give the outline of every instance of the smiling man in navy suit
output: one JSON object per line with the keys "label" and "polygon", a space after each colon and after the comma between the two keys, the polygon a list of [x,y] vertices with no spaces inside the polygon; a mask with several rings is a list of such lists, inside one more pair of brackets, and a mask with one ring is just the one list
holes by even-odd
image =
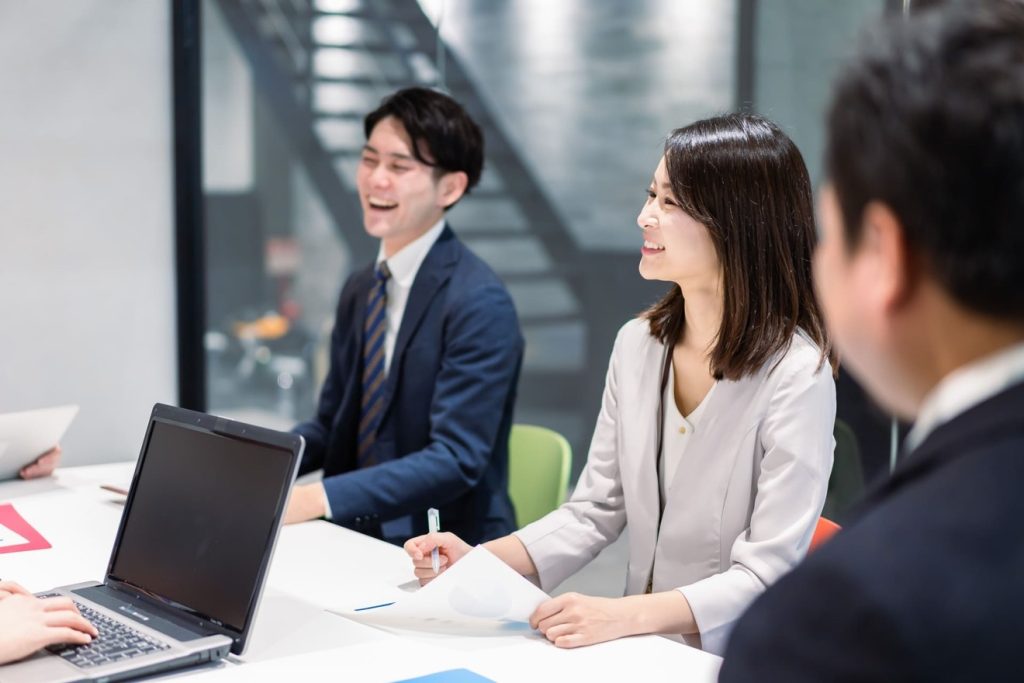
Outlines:
{"label": "smiling man in navy suit", "polygon": [[366,232],[381,240],[376,262],[351,276],[341,290],[332,337],[330,370],[323,387],[315,418],[294,428],[307,442],[300,473],[323,468],[323,482],[295,487],[285,519],[288,523],[323,517],[345,526],[398,544],[427,530],[427,508],[438,507],[444,528],[464,535],[476,543],[507,534],[515,528],[513,507],[508,496],[508,439],[524,344],[512,300],[503,284],[488,266],[459,241],[445,220],[445,213],[479,181],[483,163],[483,139],[479,128],[458,103],[442,93],[423,88],[409,88],[390,95],[363,122],[367,139],[356,176]]}
{"label": "smiling man in navy suit", "polygon": [[829,116],[827,166],[829,180],[819,198],[824,235],[815,257],[815,279],[826,317],[844,361],[882,405],[915,422],[900,463],[841,532],[763,594],[736,625],[719,675],[722,682],[1021,681],[1024,628],[1024,547],[1020,530],[1024,509],[1024,0],[945,2],[879,30],[838,80]]}

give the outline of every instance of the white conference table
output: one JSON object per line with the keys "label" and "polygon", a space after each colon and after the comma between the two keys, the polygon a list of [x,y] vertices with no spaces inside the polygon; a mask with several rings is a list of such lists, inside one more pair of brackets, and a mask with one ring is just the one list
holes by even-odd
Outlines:
{"label": "white conference table", "polygon": [[[558,650],[539,635],[474,636],[375,628],[330,612],[390,600],[400,590],[414,590],[416,585],[407,556],[400,548],[323,521],[283,527],[246,654],[220,663],[166,676],[201,681],[270,680],[297,673],[307,680],[393,681],[461,667],[496,681],[598,680],[716,681],[720,658],[658,636],[635,637],[573,650]],[[15,580],[35,592],[82,581],[103,579],[123,508],[119,496],[100,489],[99,484],[126,485],[131,479],[134,462],[61,469],[50,479],[0,482],[0,503],[9,503],[53,545],[50,549],[0,554],[0,578]]]}

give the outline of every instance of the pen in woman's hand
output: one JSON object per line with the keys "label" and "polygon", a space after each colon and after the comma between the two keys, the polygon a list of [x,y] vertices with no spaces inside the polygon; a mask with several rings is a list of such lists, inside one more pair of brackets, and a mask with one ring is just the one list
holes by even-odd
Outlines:
{"label": "pen in woman's hand", "polygon": [[[428,509],[428,532],[432,534],[439,532],[440,528],[439,516],[439,512],[435,507]],[[439,547],[435,545],[431,552],[432,569],[436,575],[439,571]]]}

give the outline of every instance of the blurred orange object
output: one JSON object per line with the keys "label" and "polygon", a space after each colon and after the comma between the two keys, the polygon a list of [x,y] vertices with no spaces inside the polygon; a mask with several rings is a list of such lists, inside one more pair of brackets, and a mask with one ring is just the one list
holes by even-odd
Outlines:
{"label": "blurred orange object", "polygon": [[813,534],[808,552],[809,553],[814,551],[841,529],[839,525],[834,522],[823,517],[820,517],[817,523]]}
{"label": "blurred orange object", "polygon": [[240,338],[263,340],[276,340],[287,334],[290,328],[290,321],[283,316],[273,313],[264,316],[254,321],[248,322],[238,322],[234,324],[234,332]]}

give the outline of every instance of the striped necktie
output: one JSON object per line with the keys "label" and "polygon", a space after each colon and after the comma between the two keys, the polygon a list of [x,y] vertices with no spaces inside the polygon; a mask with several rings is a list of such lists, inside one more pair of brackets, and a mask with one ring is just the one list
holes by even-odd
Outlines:
{"label": "striped necktie", "polygon": [[376,464],[372,451],[384,404],[384,386],[386,377],[385,360],[385,342],[387,322],[386,307],[387,300],[386,283],[391,274],[386,262],[382,261],[375,271],[375,281],[369,293],[368,297],[363,335],[363,363],[361,413],[357,444],[357,463],[360,468]]}

